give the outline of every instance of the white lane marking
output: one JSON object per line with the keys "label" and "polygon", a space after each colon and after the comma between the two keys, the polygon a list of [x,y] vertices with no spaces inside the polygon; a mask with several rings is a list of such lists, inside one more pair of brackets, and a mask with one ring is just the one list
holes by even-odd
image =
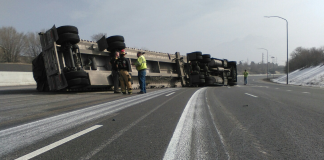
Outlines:
{"label": "white lane marking", "polygon": [[247,93],[244,94],[254,97],[259,97],[248,93]]}
{"label": "white lane marking", "polygon": [[207,88],[201,88],[192,95],[187,104],[179,120],[175,130],[172,137],[170,141],[167,149],[164,155],[163,160],[170,160],[177,159],[176,155],[180,155],[182,159],[183,158],[191,156],[190,155],[190,151],[192,136],[192,126],[193,122],[195,105],[196,105],[198,98],[197,100],[198,95],[206,89]]}
{"label": "white lane marking", "polygon": [[310,92],[309,92],[303,92],[301,93],[310,94]]}
{"label": "white lane marking", "polygon": [[171,98],[159,105],[155,108],[144,115],[132,123],[115,134],[110,138],[106,141],[102,143],[99,147],[96,148],[92,151],[86,155],[80,158],[82,160],[87,160],[92,158],[92,157],[103,149],[112,142],[118,138],[124,133],[130,129],[145,118],[152,113],[171,100],[176,97],[173,97]]}
{"label": "white lane marking", "polygon": [[168,96],[169,96],[175,93],[176,92],[172,92],[172,93],[165,95]]}
{"label": "white lane marking", "polygon": [[161,96],[180,89],[165,89],[157,91],[150,92],[146,94],[142,95],[133,96],[97,105],[74,111],[70,112],[47,118],[33,122],[21,125],[3,130],[0,131],[0,140],[1,144],[7,144],[5,145],[0,145],[0,157],[14,150],[19,149],[36,142],[40,140],[54,135],[63,131],[93,120],[115,113],[126,108],[154,98],[160,96]]}
{"label": "white lane marking", "polygon": [[83,135],[96,129],[100,127],[102,127],[102,125],[96,125],[94,126],[89,128],[72,135],[56,142],[39,149],[26,155],[16,159],[17,160],[27,160],[37,156],[52,149],[65,143]]}
{"label": "white lane marking", "polygon": [[292,90],[288,90],[286,91],[290,91]]}

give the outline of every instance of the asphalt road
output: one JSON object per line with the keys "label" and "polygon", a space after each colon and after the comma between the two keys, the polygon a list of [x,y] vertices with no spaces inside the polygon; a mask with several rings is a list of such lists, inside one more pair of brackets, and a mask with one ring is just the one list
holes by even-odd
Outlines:
{"label": "asphalt road", "polygon": [[248,85],[243,85],[242,77],[239,77],[239,81],[237,86],[190,88],[149,89],[147,94],[121,95],[110,92],[68,92],[40,93],[35,90],[35,86],[0,87],[0,159],[137,159],[141,160],[146,159],[254,159],[323,159],[324,155],[324,89],[282,85],[264,81],[262,76],[250,76]]}

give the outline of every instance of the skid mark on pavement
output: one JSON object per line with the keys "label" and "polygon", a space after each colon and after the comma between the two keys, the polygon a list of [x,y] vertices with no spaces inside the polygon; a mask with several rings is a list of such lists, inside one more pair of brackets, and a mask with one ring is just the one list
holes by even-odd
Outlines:
{"label": "skid mark on pavement", "polygon": [[[103,149],[110,144],[115,140],[121,136],[130,129],[144,119],[152,113],[171,100],[177,96],[174,96],[156,107],[152,110],[147,113],[135,121],[112,136],[112,137],[105,141],[103,143],[93,150],[86,155],[80,158],[82,160],[86,160],[90,159]],[[186,91],[181,92],[182,93]],[[174,91],[173,93],[175,93]]]}
{"label": "skid mark on pavement", "polygon": [[269,159],[269,156],[268,151],[265,150],[263,146],[260,142],[247,128],[242,125],[240,121],[236,119],[236,118],[231,112],[226,109],[227,108],[225,104],[224,106],[215,96],[215,99],[222,107],[219,108],[224,112],[221,113],[224,113],[236,127],[232,130],[232,132],[236,129],[243,131],[246,136],[248,136],[248,138],[252,140],[252,143],[254,147],[258,152],[262,153],[263,156],[265,156],[259,159]]}

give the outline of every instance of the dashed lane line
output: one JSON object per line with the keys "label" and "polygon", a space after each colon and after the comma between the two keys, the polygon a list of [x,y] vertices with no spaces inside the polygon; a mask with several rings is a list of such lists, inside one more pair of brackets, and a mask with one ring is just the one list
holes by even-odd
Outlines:
{"label": "dashed lane line", "polygon": [[165,95],[168,96],[169,96],[175,93],[176,92],[172,92],[172,93]]}
{"label": "dashed lane line", "polygon": [[17,126],[3,130],[0,130],[0,140],[1,144],[7,144],[5,145],[0,145],[0,157],[10,153],[11,152],[22,148],[40,140],[50,137],[56,134],[72,128],[79,125],[98,119],[105,116],[113,114],[119,111],[140,103],[169,93],[179,89],[165,89],[162,90],[151,92],[147,94],[134,96],[113,101],[88,107],[86,108],[74,111],[43,119],[33,122]]}
{"label": "dashed lane line", "polygon": [[247,93],[244,94],[257,98],[259,96],[257,96]]}
{"label": "dashed lane line", "polygon": [[72,135],[56,142],[39,149],[26,155],[16,159],[17,160],[27,160],[37,156],[50,150],[54,148],[72,140],[83,135],[92,131],[98,128],[102,127],[102,125],[96,125],[94,126],[89,128]]}
{"label": "dashed lane line", "polygon": [[[157,106],[153,109],[135,121],[115,134],[110,138],[105,141],[100,145],[96,148],[82,157],[81,156],[80,160],[84,160],[93,159],[94,154],[95,155],[118,138],[134,126],[136,125],[152,113],[154,112],[162,106],[164,105],[176,97],[176,96],[169,99],[161,104]],[[186,92],[184,91],[179,94]]]}

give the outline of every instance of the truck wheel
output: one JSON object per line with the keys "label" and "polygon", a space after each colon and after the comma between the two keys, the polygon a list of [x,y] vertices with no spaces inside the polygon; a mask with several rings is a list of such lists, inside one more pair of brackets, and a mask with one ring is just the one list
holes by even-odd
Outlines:
{"label": "truck wheel", "polygon": [[202,52],[198,51],[196,51],[191,53],[197,54],[195,55],[197,56],[202,56]]}
{"label": "truck wheel", "polygon": [[207,63],[211,62],[211,59],[209,58],[202,58],[204,59],[200,62]]}
{"label": "truck wheel", "polygon": [[88,79],[86,78],[74,78],[76,79],[72,79],[68,81],[67,81],[69,89],[70,88],[77,88],[84,87],[88,85],[90,85],[90,83]]}
{"label": "truck wheel", "polygon": [[199,61],[203,60],[203,57],[201,56],[196,56],[196,60]]}
{"label": "truck wheel", "polygon": [[107,38],[106,39],[108,45],[109,45],[114,42],[118,41],[119,42],[124,42],[124,37],[119,35],[114,35],[116,36],[111,36]]}
{"label": "truck wheel", "polygon": [[80,39],[78,34],[70,33],[64,33],[60,35],[59,34],[59,38],[56,43],[60,45],[61,45],[66,42],[70,42],[72,45],[77,43],[81,40]]}
{"label": "truck wheel", "polygon": [[202,57],[205,58],[210,58],[211,57],[210,54],[203,54]]}
{"label": "truck wheel", "polygon": [[216,81],[214,77],[205,77],[205,81],[206,85],[213,85]]}
{"label": "truck wheel", "polygon": [[56,27],[58,35],[60,35],[66,33],[71,33],[78,34],[78,28],[74,26],[70,26],[69,25],[65,26],[61,26],[57,28]]}
{"label": "truck wheel", "polygon": [[81,71],[73,71],[65,73],[64,75],[67,81],[72,79],[79,78],[88,78],[88,76],[87,72],[83,71],[79,70]]}
{"label": "truck wheel", "polygon": [[123,42],[115,41],[117,42],[114,42],[109,45],[108,44],[108,49],[106,50],[110,51],[117,50],[125,49],[126,47],[125,43]]}
{"label": "truck wheel", "polygon": [[193,75],[198,75],[200,73],[198,71],[194,71],[190,74]]}

